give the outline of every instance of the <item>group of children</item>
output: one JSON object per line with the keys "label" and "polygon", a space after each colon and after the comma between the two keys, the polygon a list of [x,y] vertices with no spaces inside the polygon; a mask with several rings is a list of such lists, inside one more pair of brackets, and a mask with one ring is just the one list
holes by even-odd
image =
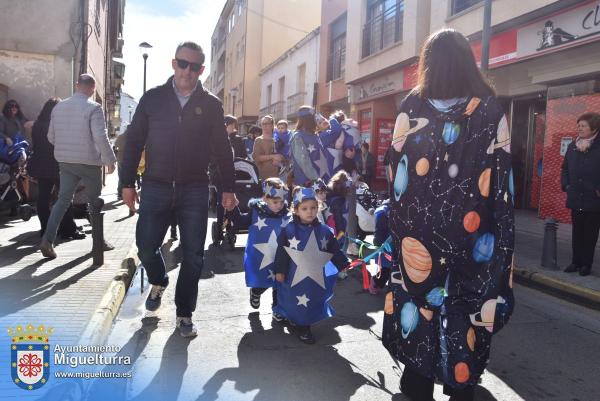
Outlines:
{"label": "group of children", "polygon": [[[288,186],[279,178],[270,178],[263,181],[263,198],[250,200],[248,213],[243,213],[236,207],[229,217],[237,229],[248,229],[248,237],[244,257],[245,278],[250,295],[249,300],[252,308],[259,309],[261,295],[269,288],[273,288],[272,315],[274,324],[289,324],[290,329],[303,343],[314,344],[315,340],[310,327],[321,320],[333,316],[334,312],[329,302],[333,296],[333,289],[339,272],[345,271],[352,261],[343,252],[348,209],[346,194],[352,180],[343,169],[332,177],[327,185],[321,180],[317,180],[310,186],[295,186],[290,196]],[[380,234],[375,236],[376,241],[383,237],[382,243],[387,237],[387,212],[378,210]],[[372,278],[372,288],[384,287],[386,280]],[[289,199],[292,207],[287,207]]]}

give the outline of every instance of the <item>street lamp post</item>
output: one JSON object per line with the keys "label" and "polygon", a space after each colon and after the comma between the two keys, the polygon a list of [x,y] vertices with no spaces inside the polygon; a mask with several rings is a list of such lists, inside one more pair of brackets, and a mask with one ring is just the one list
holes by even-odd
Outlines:
{"label": "street lamp post", "polygon": [[147,92],[146,91],[146,76],[147,64],[148,54],[150,50],[153,46],[146,42],[142,42],[139,46],[140,51],[141,51],[144,62],[143,86],[143,93]]}

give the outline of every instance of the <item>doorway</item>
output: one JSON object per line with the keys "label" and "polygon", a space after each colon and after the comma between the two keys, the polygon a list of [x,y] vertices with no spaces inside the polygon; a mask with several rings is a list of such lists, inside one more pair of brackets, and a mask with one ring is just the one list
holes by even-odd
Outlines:
{"label": "doorway", "polygon": [[516,99],[512,101],[511,109],[511,131],[512,143],[511,147],[515,195],[515,208],[538,210],[541,190],[541,180],[543,165],[543,146],[545,130],[546,110],[546,98],[536,97],[525,99]]}

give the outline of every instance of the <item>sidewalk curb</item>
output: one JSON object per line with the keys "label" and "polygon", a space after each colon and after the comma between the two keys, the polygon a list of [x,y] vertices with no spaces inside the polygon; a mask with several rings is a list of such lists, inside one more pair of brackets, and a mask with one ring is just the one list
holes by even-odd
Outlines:
{"label": "sidewalk curb", "polygon": [[136,245],[132,244],[126,258],[122,260],[120,269],[111,282],[99,304],[79,339],[79,343],[83,345],[102,345],[110,332],[114,319],[117,315],[135,274],[139,262]]}
{"label": "sidewalk curb", "polygon": [[516,282],[563,298],[593,309],[600,310],[600,291],[565,282],[549,276],[543,273],[530,271],[522,268],[514,267],[514,278]]}

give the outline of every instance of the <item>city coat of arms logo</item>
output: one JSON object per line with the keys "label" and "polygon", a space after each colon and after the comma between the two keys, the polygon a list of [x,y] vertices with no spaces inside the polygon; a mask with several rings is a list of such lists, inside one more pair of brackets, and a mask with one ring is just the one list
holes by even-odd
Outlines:
{"label": "city coat of arms logo", "polygon": [[9,328],[8,332],[11,338],[11,375],[13,383],[26,390],[34,390],[40,388],[48,381],[50,372],[50,351],[49,337],[53,332],[52,328],[47,329],[42,325],[38,326],[37,328],[30,324],[25,327],[19,325],[14,328]]}

